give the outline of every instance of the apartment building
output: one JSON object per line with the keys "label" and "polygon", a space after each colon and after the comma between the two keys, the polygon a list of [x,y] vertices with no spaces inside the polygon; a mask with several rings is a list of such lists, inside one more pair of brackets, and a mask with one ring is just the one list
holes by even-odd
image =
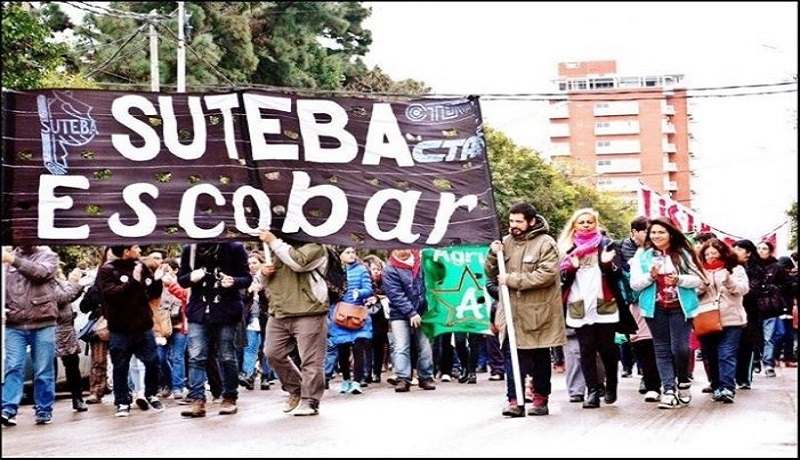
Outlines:
{"label": "apartment building", "polygon": [[694,173],[690,162],[694,155],[689,128],[690,118],[683,75],[634,75],[618,74],[615,60],[603,61],[573,62],[559,63],[557,80],[553,80],[557,93],[564,95],[552,101],[549,108],[550,148],[549,155],[552,161],[564,169],[574,182],[596,186],[598,190],[621,193],[622,198],[635,201],[640,180],[652,189],[691,208],[693,195],[690,180]]}

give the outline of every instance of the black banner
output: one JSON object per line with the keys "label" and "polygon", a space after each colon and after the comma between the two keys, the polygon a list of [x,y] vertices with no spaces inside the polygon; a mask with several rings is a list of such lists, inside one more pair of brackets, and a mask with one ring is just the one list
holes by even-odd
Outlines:
{"label": "black banner", "polygon": [[2,198],[2,244],[149,244],[252,239],[262,227],[299,240],[381,249],[410,245],[420,247],[487,243],[499,237],[478,99],[474,97],[401,101],[336,97],[311,97],[286,93],[251,90],[224,93],[188,94],[56,89],[32,91],[3,91]]}

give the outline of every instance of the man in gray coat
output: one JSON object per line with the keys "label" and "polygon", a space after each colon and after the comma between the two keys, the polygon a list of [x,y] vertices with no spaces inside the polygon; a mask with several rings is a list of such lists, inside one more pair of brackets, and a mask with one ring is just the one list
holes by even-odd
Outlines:
{"label": "man in gray coat", "polygon": [[[516,350],[511,350],[506,335],[506,321],[505,308],[499,304],[495,320],[506,361],[507,391],[508,403],[501,414],[508,417],[521,417],[525,415],[523,395],[517,396],[511,363],[511,352],[516,352],[519,359],[520,388],[524,388],[525,375],[531,375],[534,390],[533,407],[528,411],[528,415],[547,415],[552,373],[549,348],[566,344],[565,320],[562,306],[559,263],[561,259],[556,241],[548,234],[549,227],[546,221],[531,204],[521,202],[513,205],[509,211],[509,234],[500,241],[493,241],[484,267],[489,280],[494,280],[501,289],[508,288],[516,342]],[[499,273],[497,256],[502,250],[507,272]]]}

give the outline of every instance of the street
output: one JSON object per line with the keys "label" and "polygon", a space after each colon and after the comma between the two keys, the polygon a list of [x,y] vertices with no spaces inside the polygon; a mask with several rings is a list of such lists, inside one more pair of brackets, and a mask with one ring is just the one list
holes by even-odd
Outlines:
{"label": "street", "polygon": [[797,368],[779,368],[777,379],[756,374],[752,391],[738,390],[734,405],[714,402],[700,390],[708,383],[698,361],[693,389],[694,401],[686,408],[660,411],[655,403],[645,403],[637,390],[639,377],[620,379],[619,400],[613,405],[584,410],[579,403],[568,403],[564,374],[554,374],[549,416],[506,419],[500,413],[504,401],[505,381],[488,381],[489,374],[481,373],[477,385],[439,382],[436,391],[424,391],[414,386],[409,393],[397,394],[387,383],[371,384],[362,395],[338,394],[339,380],[332,381],[316,417],[294,417],[280,411],[286,394],[274,385],[270,391],[241,391],[236,415],[218,416],[218,404],[208,404],[206,418],[182,419],[179,414],[182,407],[172,400],[164,400],[166,411],[159,413],[133,408],[130,418],[115,418],[111,394],[82,414],[73,412],[68,397],[57,401],[52,425],[36,426],[30,404],[20,408],[17,427],[3,427],[2,457],[352,457],[556,457],[797,458],[798,421],[797,406]]}

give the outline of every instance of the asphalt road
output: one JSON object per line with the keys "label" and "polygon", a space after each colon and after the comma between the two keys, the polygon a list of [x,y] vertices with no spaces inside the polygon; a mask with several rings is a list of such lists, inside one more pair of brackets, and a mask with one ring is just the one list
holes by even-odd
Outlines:
{"label": "asphalt road", "polygon": [[439,382],[436,391],[424,391],[414,386],[409,393],[396,394],[386,383],[370,385],[362,395],[338,394],[338,381],[334,381],[321,402],[320,414],[315,417],[295,417],[281,412],[285,393],[275,387],[268,391],[241,391],[238,415],[217,415],[218,405],[209,405],[206,418],[183,419],[176,401],[165,401],[167,409],[161,413],[133,409],[130,418],[115,418],[110,396],[84,413],[73,413],[69,399],[58,399],[52,425],[36,426],[31,406],[23,406],[17,417],[18,426],[2,428],[2,457],[218,457],[472,457],[514,457],[721,458],[798,458],[797,369],[779,368],[776,379],[757,375],[752,390],[738,392],[734,405],[715,402],[700,391],[707,382],[698,361],[691,405],[678,410],[659,410],[656,403],[645,403],[637,390],[638,378],[620,379],[620,398],[615,404],[595,409],[582,409],[580,404],[568,402],[563,374],[554,374],[549,416],[506,419],[500,413],[504,400],[505,382],[488,381],[488,374],[479,374],[478,385]]}

